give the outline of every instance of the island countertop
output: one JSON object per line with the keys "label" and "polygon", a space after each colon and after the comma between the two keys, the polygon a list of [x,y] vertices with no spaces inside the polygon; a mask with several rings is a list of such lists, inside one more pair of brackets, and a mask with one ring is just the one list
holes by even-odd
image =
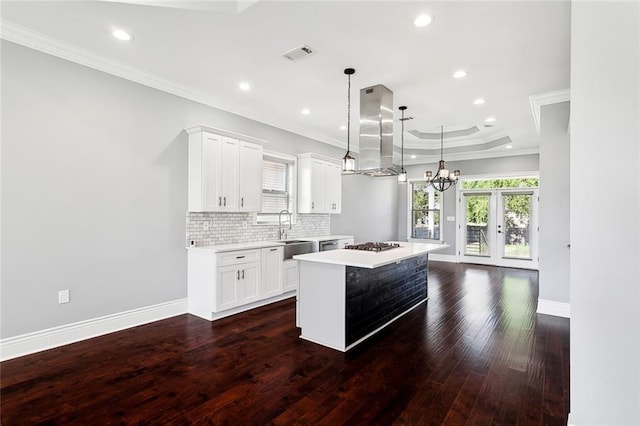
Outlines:
{"label": "island countertop", "polygon": [[392,242],[400,244],[400,247],[384,251],[378,252],[365,251],[349,249],[340,249],[299,255],[295,255],[293,259],[312,262],[368,268],[372,269],[423,254],[443,249],[449,247],[449,244],[429,243]]}

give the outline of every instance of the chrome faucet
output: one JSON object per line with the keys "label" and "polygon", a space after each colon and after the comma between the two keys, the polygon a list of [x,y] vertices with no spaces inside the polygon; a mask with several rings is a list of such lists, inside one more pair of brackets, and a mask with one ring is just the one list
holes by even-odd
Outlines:
{"label": "chrome faucet", "polygon": [[284,209],[286,210],[281,210],[279,213],[279,239],[284,239],[285,236],[286,238],[286,229],[282,229],[282,214],[284,213],[288,214],[289,218],[289,230],[291,230],[292,222],[292,216],[291,214],[288,210]]}

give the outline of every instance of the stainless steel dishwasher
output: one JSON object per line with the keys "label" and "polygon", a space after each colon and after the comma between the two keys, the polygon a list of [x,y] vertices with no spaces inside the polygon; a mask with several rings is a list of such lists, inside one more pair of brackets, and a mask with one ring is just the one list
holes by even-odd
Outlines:
{"label": "stainless steel dishwasher", "polygon": [[319,251],[322,252],[322,251],[335,250],[340,248],[338,242],[338,240],[327,240],[323,241],[319,241]]}

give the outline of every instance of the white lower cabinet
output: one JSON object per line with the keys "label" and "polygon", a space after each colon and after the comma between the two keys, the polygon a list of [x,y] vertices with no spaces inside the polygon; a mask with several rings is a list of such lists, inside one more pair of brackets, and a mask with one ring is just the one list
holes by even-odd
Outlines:
{"label": "white lower cabinet", "polygon": [[259,250],[252,250],[250,251],[241,251],[221,254],[217,255],[217,265],[230,265],[226,266],[218,266],[216,274],[214,304],[214,312],[218,312],[258,300],[260,295],[260,291],[261,266],[259,256]]}
{"label": "white lower cabinet", "polygon": [[282,265],[283,267],[283,247],[273,247],[261,249],[262,268],[261,297],[271,297],[283,294]]}
{"label": "white lower cabinet", "polygon": [[220,318],[278,300],[278,296],[283,297],[283,246],[272,246],[253,249],[219,252],[205,248],[194,248],[188,250],[188,312],[209,320]]}
{"label": "white lower cabinet", "polygon": [[298,261],[296,260],[291,259],[284,261],[283,265],[284,271],[284,292],[296,290],[297,292],[298,284]]}

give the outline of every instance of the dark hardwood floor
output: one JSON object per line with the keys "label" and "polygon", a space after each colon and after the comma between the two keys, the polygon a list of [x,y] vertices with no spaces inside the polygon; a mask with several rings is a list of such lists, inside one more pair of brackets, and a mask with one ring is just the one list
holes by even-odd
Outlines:
{"label": "dark hardwood floor", "polygon": [[284,424],[330,425],[385,424],[432,425],[566,425],[569,400],[569,320],[535,314],[538,291],[537,272],[471,265],[430,262],[428,301],[355,349],[345,354],[299,339],[299,331],[295,326],[295,307],[292,299],[211,323],[187,314],[1,363],[1,413],[3,425],[41,424],[88,425],[119,424],[219,424],[242,425]]}

